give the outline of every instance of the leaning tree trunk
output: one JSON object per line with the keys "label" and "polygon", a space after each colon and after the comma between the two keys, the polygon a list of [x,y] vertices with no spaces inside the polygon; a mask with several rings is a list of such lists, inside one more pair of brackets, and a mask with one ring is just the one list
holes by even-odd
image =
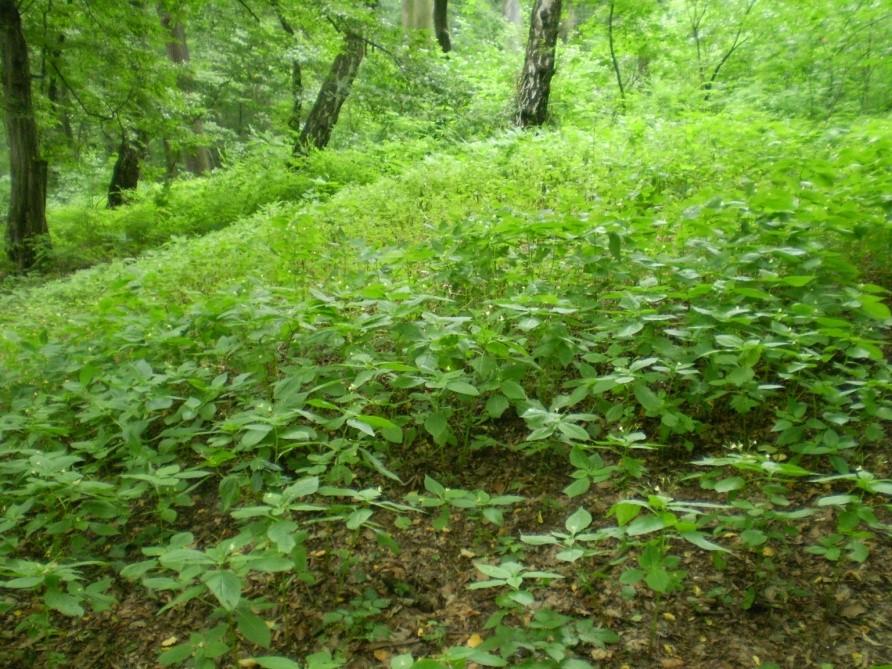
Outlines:
{"label": "leaning tree trunk", "polygon": [[107,202],[108,208],[115,208],[124,204],[126,194],[133,191],[137,188],[140,176],[140,161],[145,147],[140,140],[133,141],[125,133],[119,146],[117,159],[113,169],[112,176],[108,191]]}
{"label": "leaning tree trunk", "polygon": [[311,148],[322,149],[326,147],[337,122],[340,111],[349,94],[365,54],[365,41],[362,36],[355,33],[347,33],[341,51],[336,57],[314,103],[302,131],[294,148],[294,155],[305,155]]}
{"label": "leaning tree trunk", "polygon": [[561,8],[561,0],[536,0],[533,9],[524,66],[517,94],[516,111],[516,121],[519,126],[525,127],[542,125],[546,119],[551,80],[555,70],[555,51],[560,22]]}
{"label": "leaning tree trunk", "polygon": [[[166,48],[170,61],[183,68],[177,79],[178,85],[181,90],[188,93],[195,89],[194,80],[186,71],[190,58],[184,27],[181,23],[175,21],[169,13],[163,11],[161,15],[161,23],[169,32],[169,38]],[[183,157],[187,169],[194,174],[202,174],[211,170],[214,165],[213,155],[207,146],[194,146],[187,150]],[[204,131],[204,125],[201,117],[197,116],[192,119],[191,126],[193,133],[197,136],[201,136]]]}
{"label": "leaning tree trunk", "polygon": [[448,25],[448,0],[435,0],[434,5],[433,17],[435,34],[443,52],[448,53],[452,50],[451,38]]}
{"label": "leaning tree trunk", "polygon": [[0,0],[0,35],[2,42],[3,87],[5,112],[4,116],[10,156],[11,187],[6,236],[7,252],[10,259],[21,270],[31,268],[37,260],[37,246],[49,240],[45,211],[46,199],[47,161],[40,159],[37,128],[32,102],[31,79],[28,49],[22,29],[21,19],[15,0]]}

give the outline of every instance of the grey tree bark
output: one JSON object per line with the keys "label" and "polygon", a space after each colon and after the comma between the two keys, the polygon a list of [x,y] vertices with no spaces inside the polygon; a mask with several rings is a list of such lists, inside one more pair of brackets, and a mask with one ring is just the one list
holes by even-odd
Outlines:
{"label": "grey tree bark", "polygon": [[49,242],[49,236],[45,213],[46,199],[47,162],[40,157],[38,134],[32,99],[31,75],[28,48],[22,28],[21,17],[15,0],[0,0],[0,38],[2,42],[3,93],[5,110],[4,118],[9,146],[11,186],[6,235],[6,253],[19,270],[29,269],[36,264],[38,247]]}
{"label": "grey tree bark", "polygon": [[341,109],[349,94],[366,51],[364,38],[357,33],[349,32],[345,35],[341,50],[335,58],[310,112],[293,151],[295,155],[306,155],[311,148],[324,149],[330,141],[332,132],[337,122]]}
{"label": "grey tree bark", "polygon": [[547,117],[548,104],[551,82],[555,68],[555,54],[561,14],[561,0],[536,0],[533,7],[525,59],[517,94],[515,122],[521,127],[538,126],[543,124]]}

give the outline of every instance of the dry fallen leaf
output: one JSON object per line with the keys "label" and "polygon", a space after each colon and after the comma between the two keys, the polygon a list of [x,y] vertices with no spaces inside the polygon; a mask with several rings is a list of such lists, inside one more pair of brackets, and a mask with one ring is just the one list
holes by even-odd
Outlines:
{"label": "dry fallen leaf", "polygon": [[475,633],[467,639],[466,645],[471,648],[475,648],[483,643],[483,638],[479,634]]}
{"label": "dry fallen leaf", "polygon": [[385,649],[376,649],[373,653],[375,659],[381,662],[388,662],[391,657],[391,652]]}
{"label": "dry fallen leaf", "polygon": [[463,557],[470,559],[476,557],[475,553],[467,549],[462,548],[460,551],[460,555]]}
{"label": "dry fallen leaf", "polygon": [[685,665],[684,659],[676,658],[662,658],[660,661],[660,665],[662,669],[683,669]]}
{"label": "dry fallen leaf", "polygon": [[178,641],[178,638],[175,636],[171,636],[161,642],[161,646],[165,648],[175,645]]}
{"label": "dry fallen leaf", "polygon": [[670,612],[665,612],[661,615],[665,620],[670,622],[674,622],[676,619],[675,615]]}
{"label": "dry fallen leaf", "polygon": [[244,669],[255,669],[260,666],[258,662],[252,658],[246,658],[238,660],[238,666]]}
{"label": "dry fallen leaf", "polygon": [[859,603],[855,602],[846,606],[842,609],[841,614],[846,618],[852,619],[858,617],[867,611],[865,607]]}

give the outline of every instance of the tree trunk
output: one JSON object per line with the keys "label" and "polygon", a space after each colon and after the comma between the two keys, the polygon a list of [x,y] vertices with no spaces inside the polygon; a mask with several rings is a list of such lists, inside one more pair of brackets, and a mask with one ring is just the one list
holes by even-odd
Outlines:
{"label": "tree trunk", "polygon": [[112,177],[108,191],[108,208],[115,208],[125,203],[125,193],[135,190],[138,185],[140,174],[140,162],[144,148],[138,139],[135,143],[125,133],[118,150],[118,156],[112,172]]}
{"label": "tree trunk", "polygon": [[434,26],[433,20],[434,8],[431,0],[402,0],[402,20],[403,28],[407,30],[422,29],[432,30]]}
{"label": "tree trunk", "polygon": [[321,88],[294,149],[294,155],[305,155],[311,148],[322,149],[326,147],[336,124],[342,106],[346,100],[365,54],[365,40],[357,33],[347,33],[340,52],[336,57]]}
{"label": "tree trunk", "polygon": [[521,9],[519,0],[503,0],[502,10],[504,18],[514,24],[519,26],[521,23]]}
{"label": "tree trunk", "polygon": [[[178,87],[186,93],[194,91],[194,82],[187,69],[190,58],[183,25],[174,21],[172,16],[166,11],[162,11],[161,16],[162,25],[169,31],[170,38],[166,45],[168,56],[171,61],[182,68],[178,78]],[[183,157],[187,170],[197,175],[210,171],[214,165],[213,157],[208,147],[204,146],[194,146],[186,150]],[[197,136],[201,136],[204,131],[203,120],[199,115],[191,120],[192,131]]]}
{"label": "tree trunk", "polygon": [[[292,96],[292,109],[288,121],[288,126],[295,133],[299,133],[301,129],[301,117],[303,97],[302,67],[299,59],[295,58],[292,61],[292,74],[291,78]],[[295,37],[295,31],[282,10],[277,0],[270,0],[282,28],[291,38]]]}
{"label": "tree trunk", "polygon": [[524,66],[518,90],[517,99],[516,123],[522,127],[542,125],[546,119],[551,80],[555,70],[555,52],[561,13],[561,0],[536,0],[533,9]]}
{"label": "tree trunk", "polygon": [[11,184],[6,240],[8,257],[21,270],[31,268],[37,260],[38,245],[49,241],[48,229],[45,215],[46,197],[47,161],[40,159],[37,128],[32,102],[31,79],[28,49],[22,29],[21,19],[15,0],[0,0],[0,34],[2,40],[3,87],[5,111],[4,116],[9,148]]}
{"label": "tree trunk", "polygon": [[448,0],[435,0],[433,15],[435,34],[444,54],[450,52],[452,48],[451,39],[448,24]]}

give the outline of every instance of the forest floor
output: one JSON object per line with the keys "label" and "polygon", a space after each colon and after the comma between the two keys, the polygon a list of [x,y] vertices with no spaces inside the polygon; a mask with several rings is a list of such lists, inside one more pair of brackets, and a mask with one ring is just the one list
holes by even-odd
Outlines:
{"label": "forest floor", "polygon": [[[327,646],[341,649],[348,669],[388,668],[394,655],[434,655],[446,647],[479,644],[488,618],[496,609],[491,590],[469,590],[467,586],[482,577],[472,564],[479,559],[492,564],[523,552],[520,536],[562,529],[566,514],[580,505],[593,513],[595,526],[610,524],[607,511],[631,491],[604,481],[570,504],[559,494],[572,471],[549,454],[522,456],[509,449],[481,451],[460,462],[444,462],[445,453],[434,447],[416,454],[415,473],[402,488],[383,478],[378,482],[394,500],[437,471],[456,488],[523,495],[525,499],[505,513],[503,526],[484,525],[454,509],[445,528],[435,530],[428,515],[417,515],[407,528],[389,522],[387,529],[400,548],[398,554],[380,545],[372,531],[356,533],[332,524],[313,532],[307,544],[313,584],[294,579],[259,579],[251,585],[251,595],[263,595],[273,604],[263,615],[273,630],[274,645],[281,653],[302,658]],[[740,669],[754,667],[876,667],[892,665],[892,572],[865,564],[843,566],[797,550],[833,528],[830,512],[809,518],[798,540],[777,551],[768,542],[756,552],[736,549],[732,533],[726,538],[735,552],[720,570],[707,553],[692,546],[679,554],[688,577],[681,590],[662,599],[640,589],[633,598],[624,594],[614,553],[555,568],[553,550],[527,551],[526,566],[559,571],[565,579],[552,582],[541,604],[555,612],[618,632],[619,643],[587,648],[584,654],[603,669]],[[0,667],[52,667],[54,655],[67,658],[63,666],[144,669],[157,667],[156,655],[205,624],[206,611],[197,605],[158,616],[164,600],[150,601],[141,587],[120,580],[113,590],[121,603],[115,610],[61,623],[54,636],[44,639],[26,638],[10,632],[27,608],[0,620]],[[213,490],[179,520],[182,529],[196,531],[198,543],[216,543],[237,532],[231,519],[217,510]],[[675,499],[709,501],[697,484],[677,480],[677,463],[656,458],[648,463],[650,484]],[[884,538],[871,547],[871,564],[892,564],[892,540]],[[874,454],[875,473],[892,476],[888,453]],[[792,489],[789,499],[793,507],[812,504],[811,494],[800,500]],[[245,657],[222,666],[259,666]],[[744,609],[740,604],[754,587],[758,596]],[[342,611],[341,620],[331,621],[330,612]]]}
{"label": "forest floor", "polygon": [[508,136],[421,161],[399,174],[343,187],[318,201],[275,202],[221,230],[39,286],[12,287],[0,306],[0,667],[351,669],[797,669],[892,668],[892,373],[889,350],[892,229],[889,209],[888,124],[871,120],[840,134],[781,121],[717,116],[629,129],[621,126]]}

